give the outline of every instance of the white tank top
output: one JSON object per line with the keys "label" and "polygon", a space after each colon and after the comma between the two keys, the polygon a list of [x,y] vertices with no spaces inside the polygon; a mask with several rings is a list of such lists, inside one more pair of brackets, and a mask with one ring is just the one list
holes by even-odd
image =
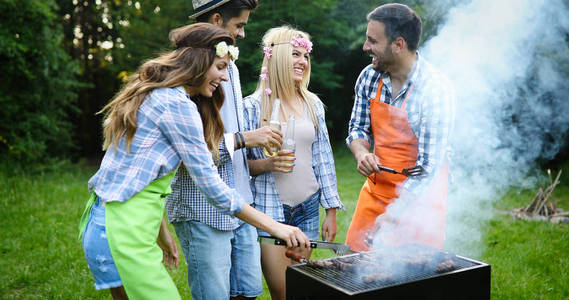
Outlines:
{"label": "white tank top", "polygon": [[[295,158],[296,157],[295,165],[291,173],[272,172],[282,203],[290,206],[294,206],[303,202],[318,191],[319,187],[316,179],[312,165],[312,147],[315,137],[315,129],[312,119],[308,113],[308,109],[305,108],[303,116],[295,121],[295,131],[294,135],[296,144]],[[281,132],[286,133],[286,123],[283,123]]]}

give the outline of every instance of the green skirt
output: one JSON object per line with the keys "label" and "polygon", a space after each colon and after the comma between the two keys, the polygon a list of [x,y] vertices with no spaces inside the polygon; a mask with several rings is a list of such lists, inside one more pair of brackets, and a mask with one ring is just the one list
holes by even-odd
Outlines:
{"label": "green skirt", "polygon": [[[129,299],[181,299],[177,288],[162,262],[162,251],[157,243],[161,222],[164,215],[165,197],[171,193],[170,184],[176,172],[175,170],[169,174],[154,181],[126,202],[107,202],[105,209],[105,223],[107,237],[112,256]],[[80,235],[84,230],[89,216],[90,208],[97,198],[92,196],[88,203],[80,225]]]}

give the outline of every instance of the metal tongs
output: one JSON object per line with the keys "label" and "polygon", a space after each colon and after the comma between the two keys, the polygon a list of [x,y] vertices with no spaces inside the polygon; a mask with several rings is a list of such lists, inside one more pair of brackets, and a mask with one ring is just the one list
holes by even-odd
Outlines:
{"label": "metal tongs", "polygon": [[[311,240],[310,243],[311,248],[318,248],[331,250],[333,252],[337,255],[343,255],[357,253],[352,251],[348,245],[340,243],[327,242],[323,241],[319,241]],[[271,237],[259,236],[258,241],[264,243],[283,246],[287,245],[285,241],[281,239],[275,237]]]}
{"label": "metal tongs", "polygon": [[401,174],[410,177],[416,177],[423,176],[427,175],[425,169],[421,166],[417,166],[409,168],[405,168],[401,171],[397,171],[397,170],[380,165],[377,166],[380,170],[388,172],[394,174]]}

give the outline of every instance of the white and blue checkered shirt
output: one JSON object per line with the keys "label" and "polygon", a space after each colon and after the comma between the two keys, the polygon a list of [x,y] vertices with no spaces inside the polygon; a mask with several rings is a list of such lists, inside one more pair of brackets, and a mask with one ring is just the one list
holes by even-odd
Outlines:
{"label": "white and blue checkered shirt", "polygon": [[[166,198],[166,209],[168,216],[168,220],[172,223],[192,220],[201,222],[219,230],[227,231],[236,229],[244,222],[217,209],[208,203],[207,199],[201,193],[198,185],[192,178],[184,168],[180,168],[173,180],[171,185],[172,193]],[[219,174],[224,182],[232,188],[236,187],[238,191],[241,188],[240,194],[247,203],[251,202],[250,188],[248,184],[249,172],[243,156],[238,155],[244,149],[233,149],[233,145],[226,145],[226,140],[222,139],[219,146],[220,158],[217,168]],[[240,90],[238,70],[235,64],[231,62],[228,68],[229,78],[229,82],[221,82],[226,96],[222,109],[233,108],[233,110],[229,109],[227,113],[235,114],[235,124],[230,124],[227,119],[224,119],[223,111],[220,112],[225,126],[226,132],[231,126],[235,126],[235,131],[239,131],[239,127],[243,127],[242,108],[243,102]],[[244,169],[240,172],[235,168],[240,166],[234,164],[242,164]],[[240,187],[235,185],[241,182],[246,186]],[[230,150],[234,150],[233,157],[231,157]],[[245,178],[235,178],[242,175]],[[234,142],[231,139],[229,143]]]}
{"label": "white and blue checkered shirt", "polygon": [[[320,192],[320,197],[319,201],[324,209],[332,208],[345,209],[338,195],[334,160],[325,121],[324,105],[318,98],[314,108],[318,121],[318,130],[312,145],[312,165],[315,177],[318,183]],[[265,172],[251,178],[251,187],[253,194],[255,208],[268,215],[274,219],[281,222],[284,221],[283,205],[278,192],[272,172]],[[259,121],[261,105],[261,100],[258,94],[253,94],[244,99],[246,130],[254,130],[259,128]],[[249,160],[263,159],[267,157],[263,153],[262,148],[247,148],[247,155]]]}
{"label": "white and blue checkered shirt", "polygon": [[[235,229],[241,224],[239,219],[215,208],[214,206],[209,204],[206,197],[200,192],[199,185],[193,180],[186,168],[180,167],[173,180],[171,185],[172,193],[166,197],[166,209],[169,222],[172,223],[193,220],[199,221],[220,230],[231,230]],[[234,184],[233,175],[231,171],[232,167],[231,158],[225,145],[225,141],[222,139],[219,149],[220,153],[220,158],[217,170],[221,178],[229,187],[233,188]]]}
{"label": "white and blue checkered shirt", "polygon": [[[409,78],[395,98],[392,95],[392,87],[389,73],[381,73],[373,69],[371,65],[367,66],[360,74],[355,85],[355,99],[350,121],[348,135],[346,142],[348,146],[355,139],[364,138],[373,146],[373,135],[371,131],[370,110],[370,99],[375,98],[380,77],[384,84],[381,92],[380,101],[400,108],[411,85],[414,87],[409,95],[405,106],[410,126],[418,141],[418,151],[417,164],[423,167],[429,174],[433,174],[441,165],[442,160],[447,158],[451,151],[449,140],[454,122],[454,112],[455,100],[454,91],[448,79],[425,60],[417,54],[417,59],[411,72]],[[424,187],[420,179],[408,177],[404,183],[403,188],[413,190]]]}
{"label": "white and blue checkered shirt", "polygon": [[116,149],[112,147],[106,152],[99,170],[89,181],[89,189],[97,194],[104,202],[115,201],[125,202],[146,187],[149,183],[170,173],[183,162],[193,180],[198,183],[198,187],[209,203],[221,210],[234,214],[241,211],[244,201],[235,190],[229,188],[220,178],[210,152],[204,139],[202,122],[196,105],[190,100],[183,87],[155,89],[146,97],[137,114],[137,128],[128,153],[126,150],[125,137],[120,140]]}

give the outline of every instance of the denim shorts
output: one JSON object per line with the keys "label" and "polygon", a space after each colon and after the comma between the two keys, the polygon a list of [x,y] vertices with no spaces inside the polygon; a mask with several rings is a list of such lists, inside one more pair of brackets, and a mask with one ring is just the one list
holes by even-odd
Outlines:
{"label": "denim shorts", "polygon": [[[320,191],[318,191],[302,203],[292,207],[287,205],[283,205],[283,211],[285,219],[283,223],[288,225],[295,226],[302,230],[307,237],[312,240],[317,240],[319,236],[319,201]],[[258,234],[261,236],[269,236],[270,234],[258,229]]]}
{"label": "denim shorts", "polygon": [[240,295],[247,297],[256,297],[263,293],[262,279],[262,274],[260,262],[260,247],[257,241],[257,231],[253,226],[246,223],[241,224],[237,229],[229,231],[221,231],[199,221],[184,221],[173,224],[182,248],[188,268],[188,281],[193,299],[225,299]]}
{"label": "denim shorts", "polygon": [[106,234],[105,225],[105,208],[98,199],[95,204],[91,208],[89,220],[83,234],[83,238],[82,245],[88,265],[95,279],[95,288],[98,290],[118,287],[123,285],[111,254]]}

